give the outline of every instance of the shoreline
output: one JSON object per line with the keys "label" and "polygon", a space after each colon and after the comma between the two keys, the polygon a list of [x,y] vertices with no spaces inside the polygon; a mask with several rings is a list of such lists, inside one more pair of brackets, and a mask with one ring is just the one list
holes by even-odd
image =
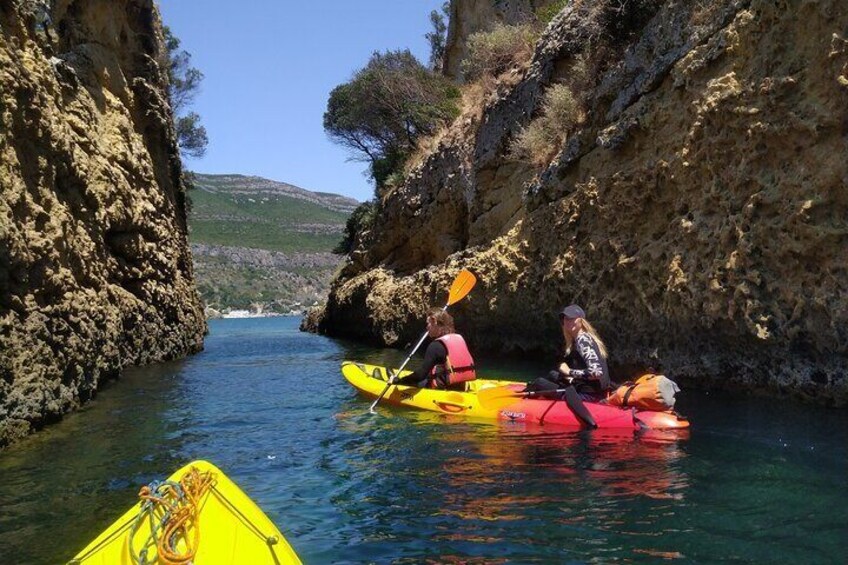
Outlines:
{"label": "shoreline", "polygon": [[207,316],[207,320],[220,319],[244,319],[261,318],[284,317],[292,317],[303,316],[302,312],[279,313],[275,312],[259,313],[238,310],[240,311],[234,311],[218,315]]}

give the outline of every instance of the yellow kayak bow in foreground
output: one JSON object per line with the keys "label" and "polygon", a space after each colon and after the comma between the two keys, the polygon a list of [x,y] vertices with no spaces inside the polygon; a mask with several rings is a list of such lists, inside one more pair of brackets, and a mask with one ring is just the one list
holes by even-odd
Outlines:
{"label": "yellow kayak bow in foreground", "polygon": [[68,563],[81,565],[154,564],[159,565],[266,564],[301,564],[300,560],[279,530],[263,512],[240,488],[209,462],[197,460],[178,470],[165,481],[142,488],[140,501],[110,526]]}

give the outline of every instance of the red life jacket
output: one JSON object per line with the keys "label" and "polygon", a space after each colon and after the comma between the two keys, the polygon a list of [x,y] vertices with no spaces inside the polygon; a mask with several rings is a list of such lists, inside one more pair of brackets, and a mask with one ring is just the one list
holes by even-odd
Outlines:
{"label": "red life jacket", "polygon": [[430,388],[439,388],[441,384],[436,377],[441,370],[446,374],[448,385],[474,380],[476,376],[473,359],[462,336],[458,334],[447,334],[435,340],[441,342],[445,347],[447,351],[447,358],[445,364],[434,367],[431,373]]}

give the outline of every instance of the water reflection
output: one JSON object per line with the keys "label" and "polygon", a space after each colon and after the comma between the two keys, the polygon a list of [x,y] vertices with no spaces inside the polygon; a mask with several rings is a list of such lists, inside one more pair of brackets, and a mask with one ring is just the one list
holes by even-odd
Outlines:
{"label": "water reflection", "polygon": [[[456,416],[391,408],[370,416],[364,402],[356,397],[335,418],[342,434],[357,439],[342,447],[349,451],[340,458],[357,463],[349,476],[360,485],[354,511],[350,509],[351,497],[338,498],[345,511],[359,515],[369,506],[380,514],[369,535],[374,537],[382,527],[395,545],[405,542],[420,546],[422,535],[434,542],[433,562],[492,562],[507,553],[512,560],[556,554],[566,542],[576,559],[592,556],[600,542],[621,544],[620,536],[641,539],[637,547],[644,553],[673,555],[675,548],[649,544],[657,534],[674,531],[676,510],[683,502],[692,483],[684,470],[688,432],[635,432],[627,430],[573,431],[535,425],[503,422],[471,422]],[[459,547],[464,551],[454,553],[445,550]]]}
{"label": "water reflection", "polygon": [[[496,473],[514,472],[523,468],[527,470],[549,469],[557,486],[576,484],[593,487],[603,496],[644,496],[649,498],[682,500],[689,481],[680,467],[686,455],[681,443],[688,438],[688,432],[664,432],[653,430],[638,432],[622,430],[564,431],[540,427],[529,427],[501,424],[492,433],[478,429],[472,436],[477,457],[454,457],[447,460],[443,468],[454,485],[459,486],[470,481],[479,482],[492,481]],[[519,502],[523,504],[534,501],[519,498]]]}

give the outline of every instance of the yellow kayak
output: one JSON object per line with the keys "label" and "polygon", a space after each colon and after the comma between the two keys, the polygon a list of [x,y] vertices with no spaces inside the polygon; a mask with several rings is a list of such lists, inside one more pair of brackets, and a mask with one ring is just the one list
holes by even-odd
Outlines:
{"label": "yellow kayak", "polygon": [[[523,384],[514,381],[477,379],[465,383],[465,391],[459,391],[423,388],[401,385],[393,385],[384,399],[387,403],[443,413],[482,417],[488,419],[497,418],[499,407],[485,406],[479,401],[478,392],[484,389],[514,385],[520,385],[523,389]],[[369,396],[378,397],[386,386],[387,368],[361,363],[346,361],[341,366],[343,375],[347,381],[359,391]],[[413,371],[404,371],[399,375],[404,376]]]}
{"label": "yellow kayak", "polygon": [[[300,560],[279,530],[253,501],[215,466],[205,461],[199,460],[188,464],[171,475],[168,480],[142,488],[140,501],[110,526],[72,559],[71,564],[131,565],[141,563],[164,565],[176,563],[201,565],[218,564],[301,564]],[[168,507],[168,519],[163,520],[164,507]],[[151,538],[151,523],[156,535]],[[165,506],[155,507],[158,502],[164,502]]]}

